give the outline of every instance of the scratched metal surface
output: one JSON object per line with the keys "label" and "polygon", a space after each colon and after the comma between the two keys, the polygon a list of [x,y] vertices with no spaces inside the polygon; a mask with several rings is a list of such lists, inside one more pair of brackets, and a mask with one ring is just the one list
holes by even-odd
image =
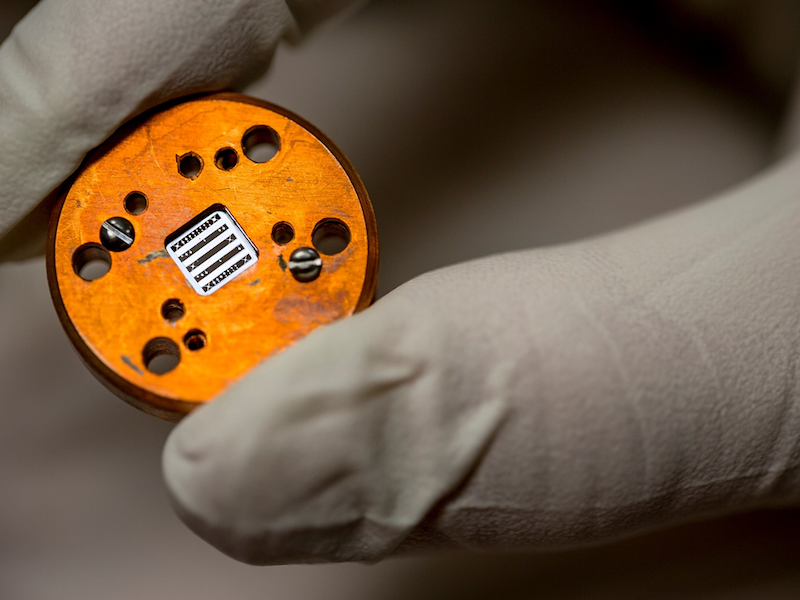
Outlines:
{"label": "scratched metal surface", "polygon": [[[491,252],[574,239],[646,217],[723,189],[757,171],[767,161],[770,130],[759,110],[675,67],[628,30],[588,22],[548,2],[460,3],[421,1],[378,4],[350,22],[315,34],[303,47],[281,50],[273,74],[249,92],[294,109],[326,131],[354,161],[374,199],[381,235],[383,292],[430,268]],[[674,530],[603,548],[562,554],[403,559],[378,565],[254,568],[234,563],[197,539],[171,514],[160,477],[160,451],[171,426],[127,407],[103,389],[81,365],[58,324],[47,291],[43,261],[0,266],[0,483],[0,598],[11,600],[79,600],[162,598],[202,600],[218,598],[308,600],[515,598],[793,599],[800,596],[800,572],[796,549],[800,525],[795,512],[754,515]],[[480,125],[469,119],[471,105],[482,105],[494,118]],[[15,2],[0,6],[6,28],[21,13]]]}

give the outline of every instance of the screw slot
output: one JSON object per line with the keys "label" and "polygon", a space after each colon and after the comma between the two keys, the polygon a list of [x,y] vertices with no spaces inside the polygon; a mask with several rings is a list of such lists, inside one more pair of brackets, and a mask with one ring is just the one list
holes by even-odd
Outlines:
{"label": "screw slot", "polygon": [[201,157],[194,152],[189,152],[181,156],[177,157],[178,166],[178,170],[181,175],[191,180],[197,179],[203,168],[203,162]]}
{"label": "screw slot", "polygon": [[202,330],[194,329],[186,333],[183,339],[184,344],[190,351],[195,352],[204,348],[207,344],[207,336]]}
{"label": "screw slot", "polygon": [[164,375],[174,370],[180,364],[180,349],[173,341],[167,338],[154,338],[145,345],[142,355],[144,366],[151,372],[157,375]]}
{"label": "screw slot", "polygon": [[224,171],[231,171],[238,163],[238,155],[233,148],[223,148],[218,150],[215,156],[215,163],[216,167]]}
{"label": "screw slot", "polygon": [[134,191],[127,195],[124,202],[125,208],[128,213],[135,216],[140,215],[146,211],[148,207],[148,202],[147,198],[143,193]]}
{"label": "screw slot", "polygon": [[86,281],[94,281],[99,279],[109,272],[112,264],[111,257],[108,251],[98,244],[93,243],[89,243],[81,246],[74,252],[72,262],[74,272],[81,278]]}
{"label": "screw slot", "polygon": [[161,313],[164,319],[173,324],[183,318],[185,314],[185,308],[183,303],[178,299],[168,299],[163,304],[161,308]]}
{"label": "screw slot", "polygon": [[266,126],[260,125],[251,128],[246,132],[242,139],[242,147],[244,155],[253,162],[258,163],[266,163],[276,155],[280,148],[280,141],[276,131]]}
{"label": "screw slot", "polygon": [[275,243],[281,245],[285,245],[292,241],[295,235],[294,230],[291,224],[287,222],[278,222],[273,226],[272,233],[272,238]]}
{"label": "screw slot", "polygon": [[332,218],[327,218],[318,222],[313,231],[312,236],[312,241],[315,248],[323,254],[330,255],[334,255],[339,253],[346,249],[351,240],[350,230],[344,222],[338,219]]}

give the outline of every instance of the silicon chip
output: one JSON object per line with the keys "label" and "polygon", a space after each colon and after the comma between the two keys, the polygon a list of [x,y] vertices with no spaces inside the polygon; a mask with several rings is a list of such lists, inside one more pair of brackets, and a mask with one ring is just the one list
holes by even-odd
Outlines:
{"label": "silicon chip", "polygon": [[211,212],[206,211],[169,237],[166,246],[167,253],[179,268],[194,291],[203,296],[207,296],[217,291],[257,262],[258,256],[256,249],[243,230],[226,208],[221,207]]}

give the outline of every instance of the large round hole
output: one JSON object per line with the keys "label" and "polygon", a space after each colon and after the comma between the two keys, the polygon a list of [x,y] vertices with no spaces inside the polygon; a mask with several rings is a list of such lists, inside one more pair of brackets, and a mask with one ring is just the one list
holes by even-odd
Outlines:
{"label": "large round hole", "polygon": [[185,316],[185,308],[183,303],[178,299],[168,299],[162,304],[161,313],[164,319],[172,323],[176,322]]}
{"label": "large round hole", "polygon": [[162,375],[170,372],[176,368],[180,362],[180,349],[173,341],[167,338],[154,338],[147,343],[143,350],[143,362],[147,369],[151,372],[158,375]]}
{"label": "large round hole", "polygon": [[98,244],[90,243],[78,248],[73,255],[73,267],[74,271],[78,276],[87,281],[94,281],[101,278],[108,273],[111,267],[111,257],[108,251]]}
{"label": "large round hole", "polygon": [[218,150],[215,156],[215,164],[217,168],[226,171],[232,170],[238,163],[238,155],[233,148],[223,148]]}
{"label": "large round hole", "polygon": [[351,236],[349,229],[345,223],[338,219],[329,218],[321,220],[315,227],[312,234],[312,241],[314,246],[320,253],[328,255],[334,255],[343,251],[350,244]]}
{"label": "large round hole", "polygon": [[292,241],[295,234],[292,225],[287,222],[279,222],[274,225],[272,231],[272,238],[275,243],[281,245],[285,245]]}
{"label": "large round hole", "polygon": [[148,207],[148,201],[145,195],[140,192],[131,192],[125,199],[124,204],[127,212],[132,215],[140,215],[146,211]]}
{"label": "large round hole", "polygon": [[179,174],[187,178],[193,180],[197,178],[202,170],[203,166],[203,162],[199,155],[193,152],[189,152],[177,158]]}
{"label": "large round hole", "polygon": [[256,126],[249,129],[245,134],[242,140],[242,148],[244,153],[247,158],[256,163],[265,163],[274,157],[280,149],[280,142],[277,133],[271,128],[264,126]]}
{"label": "large round hole", "polygon": [[184,344],[189,350],[194,352],[203,349],[207,344],[207,337],[205,333],[198,329],[192,329],[183,337]]}

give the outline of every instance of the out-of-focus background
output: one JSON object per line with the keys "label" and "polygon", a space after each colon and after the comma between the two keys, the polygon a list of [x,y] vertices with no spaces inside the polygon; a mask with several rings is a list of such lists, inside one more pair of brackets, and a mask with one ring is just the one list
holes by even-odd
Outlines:
{"label": "out-of-focus background", "polygon": [[[396,0],[375,2],[360,13],[311,34],[300,47],[282,47],[269,74],[247,91],[297,111],[331,136],[353,160],[372,195],[378,217],[382,249],[381,293],[427,270],[490,253],[563,242],[607,231],[707,197],[747,179],[773,161],[796,65],[800,10],[793,0],[701,1]],[[256,568],[235,563],[192,535],[172,513],[161,480],[160,455],[170,425],[136,411],[112,396],[84,369],[59,326],[48,295],[43,260],[0,267],[0,600],[188,599],[381,600],[509,598],[800,599],[800,511],[758,513],[677,528],[599,547],[553,554],[475,555],[394,559],[375,566],[347,565]],[[5,0],[0,6],[0,36],[4,37],[34,2]]]}

